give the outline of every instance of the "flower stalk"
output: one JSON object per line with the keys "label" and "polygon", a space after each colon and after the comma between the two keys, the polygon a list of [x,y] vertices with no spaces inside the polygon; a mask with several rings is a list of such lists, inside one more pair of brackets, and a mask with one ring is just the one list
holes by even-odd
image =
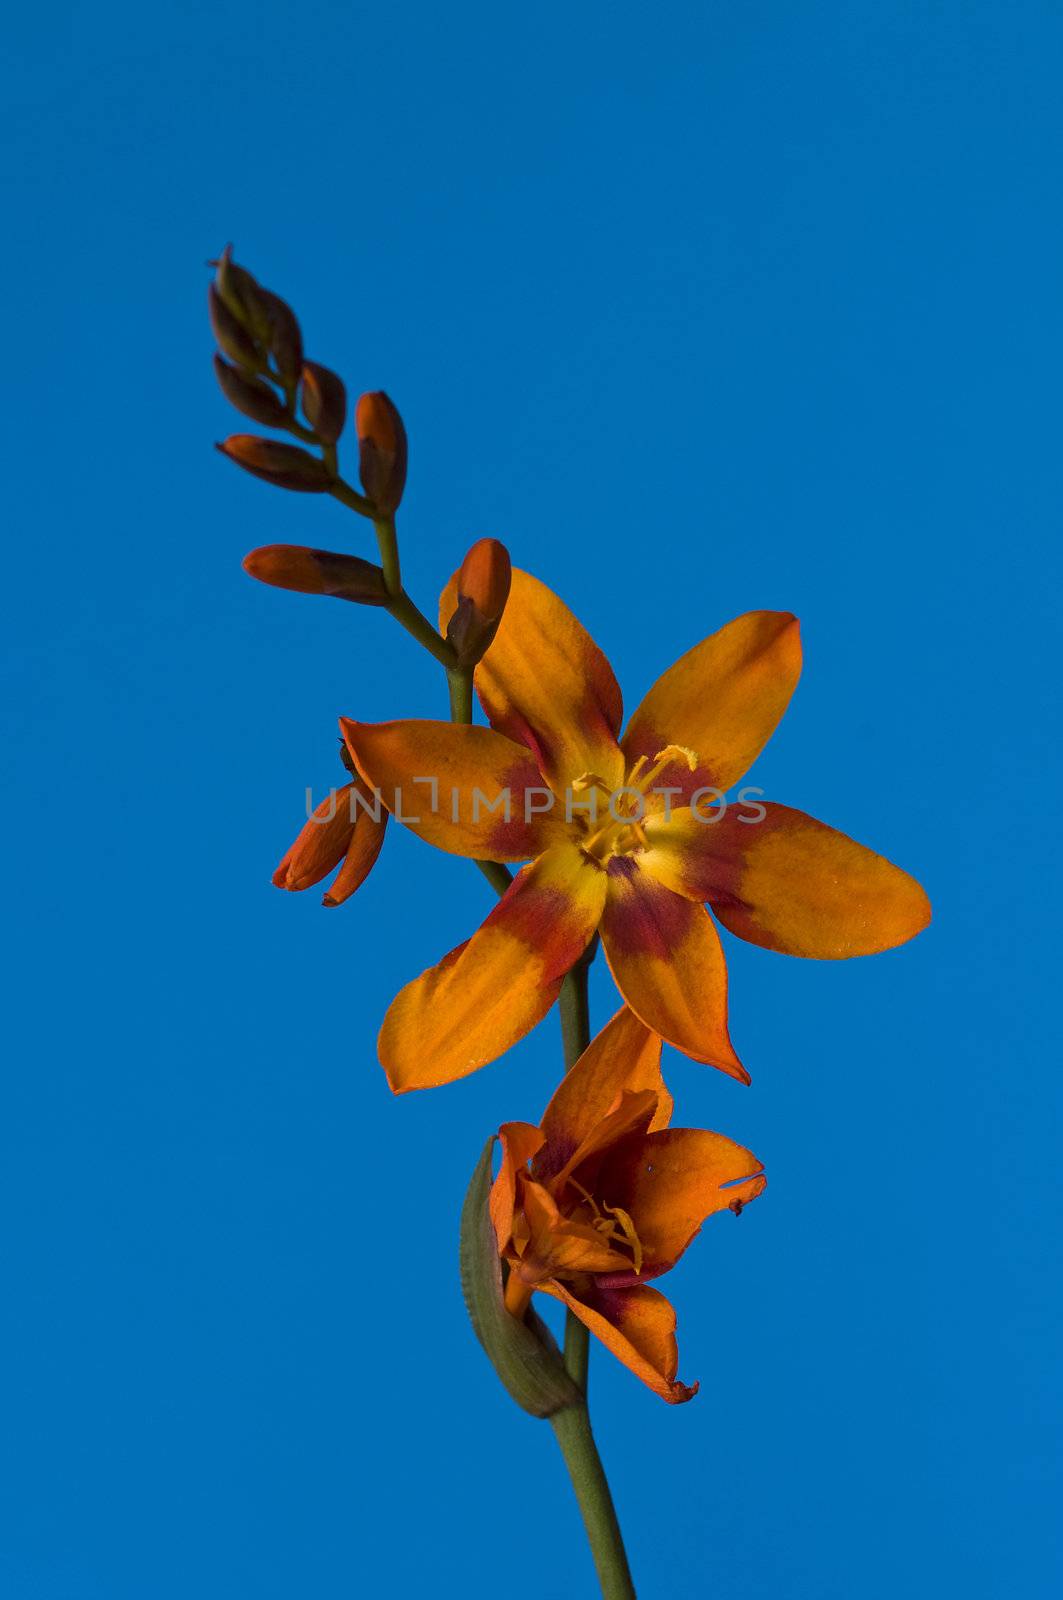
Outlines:
{"label": "flower stalk", "polygon": [[636,1593],[610,1489],[592,1432],[587,1405],[583,1404],[560,1410],[549,1419],[565,1461],[584,1523],[604,1600],[635,1600]]}
{"label": "flower stalk", "polygon": [[[584,1398],[582,1404],[565,1408],[549,1418],[568,1470],[588,1538],[604,1600],[634,1600],[636,1593],[610,1488],[593,1434],[586,1399],[589,1372],[590,1336],[587,1327],[566,1308],[563,1359],[564,1367]],[[594,944],[565,978],[559,1000],[565,1068],[569,1072],[590,1043],[589,996],[589,971],[595,952]]]}

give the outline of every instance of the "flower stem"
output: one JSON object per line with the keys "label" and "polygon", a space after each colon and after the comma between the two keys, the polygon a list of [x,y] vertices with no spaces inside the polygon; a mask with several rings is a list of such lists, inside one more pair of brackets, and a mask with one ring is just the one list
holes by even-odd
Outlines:
{"label": "flower stem", "polygon": [[[570,1070],[590,1043],[588,975],[595,948],[593,943],[564,979],[559,998],[563,1048],[566,1071]],[[585,1395],[587,1390],[589,1359],[589,1330],[567,1309],[564,1342],[564,1363],[570,1375]]]}
{"label": "flower stem", "polygon": [[611,1493],[594,1440],[586,1405],[566,1407],[554,1414],[550,1420],[566,1463],[588,1537],[604,1600],[637,1600]]}
{"label": "flower stem", "polygon": [[[592,1432],[585,1398],[582,1404],[564,1407],[550,1418],[573,1485],[589,1541],[604,1600],[637,1600],[612,1497]],[[469,725],[473,719],[473,668],[458,665],[451,644],[439,634],[402,588],[395,520],[374,518],[391,615],[446,668],[451,722]],[[590,1043],[588,976],[597,948],[597,935],[562,983],[559,1000],[566,1071],[571,1069]],[[587,1390],[589,1359],[589,1330],[567,1310],[563,1354],[564,1366],[584,1397]],[[476,863],[498,895],[504,895],[513,879],[507,867],[501,863],[483,860]],[[363,515],[372,514],[368,503],[340,479],[332,491],[336,497]]]}
{"label": "flower stem", "polygon": [[448,668],[447,675],[451,722],[463,724],[472,724],[472,712],[473,672],[471,668],[455,666]]}
{"label": "flower stem", "polygon": [[405,590],[401,589],[386,603],[389,613],[450,672],[454,661],[454,652],[449,643],[441,636],[415,604]]}
{"label": "flower stem", "polygon": [[[583,1405],[566,1408],[554,1414],[550,1419],[567,1466],[587,1532],[604,1600],[634,1600],[635,1591],[609,1486],[594,1439],[585,1400]],[[569,1071],[590,1043],[588,978],[597,947],[596,938],[565,978],[559,998],[565,1069]],[[564,1366],[585,1397],[587,1392],[589,1361],[589,1329],[567,1309],[563,1353]]]}

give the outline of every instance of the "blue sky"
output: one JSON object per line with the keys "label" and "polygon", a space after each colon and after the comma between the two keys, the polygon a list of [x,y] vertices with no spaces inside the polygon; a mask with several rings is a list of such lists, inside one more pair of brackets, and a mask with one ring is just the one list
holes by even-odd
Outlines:
{"label": "blue sky", "polygon": [[[0,1130],[5,1299],[0,1588],[14,1600],[477,1594],[517,1578],[545,1600],[593,1593],[589,1561],[549,1430],[519,1413],[495,1383],[463,1317],[454,1259],[459,1197],[484,1138],[503,1120],[538,1116],[559,1068],[554,1017],[502,1063],[447,1091],[391,1099],[373,1052],[378,1019],[400,985],[470,931],[490,901],[476,874],[393,828],[379,867],[355,901],[333,913],[268,882],[301,817],[304,787],[334,782],[336,717],[444,714],[437,669],[382,616],[261,588],[239,570],[246,549],[277,540],[364,550],[362,525],[340,508],[253,483],[210,448],[235,422],[213,385],[203,263],[225,243],[300,311],[309,352],[360,388],[387,387],[407,417],[412,462],[401,532],[408,583],[426,608],[473,538],[491,533],[564,595],[614,661],[629,707],[679,653],[743,609],[790,608],[802,616],[806,675],[754,780],[904,864],[930,888],[936,922],[914,945],[862,963],[802,964],[729,940],[733,1037],[754,1078],[750,1089],[667,1052],[683,1121],[718,1128],[757,1150],[771,1186],[740,1220],[716,1218],[670,1280],[691,1406],[667,1409],[601,1351],[593,1359],[593,1409],[644,1600],[711,1593],[815,1600],[1046,1597],[1059,1592],[1058,887],[1061,267],[1059,78],[1063,20],[1049,3],[857,3],[543,7],[194,4],[24,10],[7,23],[5,331],[11,405],[5,599],[8,1059]],[[595,972],[595,1021],[615,1003]]]}

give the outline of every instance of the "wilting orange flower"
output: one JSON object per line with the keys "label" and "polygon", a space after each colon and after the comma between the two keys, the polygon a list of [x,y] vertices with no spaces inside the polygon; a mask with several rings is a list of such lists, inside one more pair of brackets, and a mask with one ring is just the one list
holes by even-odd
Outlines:
{"label": "wilting orange flower", "polygon": [[275,871],[272,881],[278,887],[293,891],[304,890],[320,882],[337,866],[341,868],[322,902],[326,907],[338,906],[358,888],[372,869],[382,846],[388,815],[359,779],[355,780],[331,793],[314,811]]}
{"label": "wilting orange flower", "polygon": [[500,1129],[504,1160],[491,1192],[491,1218],[507,1272],[505,1296],[511,1314],[522,1316],[533,1291],[540,1290],[562,1302],[627,1366],[665,1400],[675,1403],[690,1399],[698,1388],[677,1382],[676,1316],[667,1298],[647,1283],[672,1268],[711,1214],[728,1208],[737,1214],[767,1183],[756,1157],[732,1140],[710,1131],[668,1127],[673,1106],[660,1074],[660,1040],[625,1007],[609,1022],[562,1081],[537,1127],[517,1121]]}
{"label": "wilting orange flower", "polygon": [[[697,791],[726,791],[742,777],[772,734],[797,684],[801,659],[797,620],[787,613],[753,612],[740,617],[689,651],[652,686],[620,739],[622,704],[619,686],[605,657],[566,606],[540,581],[517,569],[499,631],[474,675],[490,728],[421,721],[341,724],[350,754],[364,779],[415,834],[456,855],[501,862],[530,861],[473,937],[401,991],[385,1017],[378,1048],[392,1088],[400,1091],[450,1082],[497,1058],[547,1013],[565,976],[599,929],[608,963],[624,1000],[647,1025],[685,1053],[748,1082],[728,1035],[726,962],[706,901],[722,924],[746,940],[796,956],[838,958],[881,951],[915,936],[929,921],[929,903],[918,883],[888,861],[799,811],[764,802],[762,820],[750,822],[745,810],[707,808]],[[448,621],[456,604],[453,579],[442,597],[441,616]]]}

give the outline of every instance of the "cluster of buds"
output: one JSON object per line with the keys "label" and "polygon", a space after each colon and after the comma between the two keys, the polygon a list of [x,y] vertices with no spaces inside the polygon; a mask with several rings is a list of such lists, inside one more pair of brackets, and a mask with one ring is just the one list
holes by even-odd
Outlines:
{"label": "cluster of buds", "polygon": [[213,364],[223,394],[237,410],[255,421],[294,436],[299,445],[248,433],[230,436],[217,448],[243,469],[277,487],[309,493],[327,493],[374,522],[383,564],[379,565],[354,555],[289,544],[260,547],[245,557],[244,570],[261,582],[280,588],[387,608],[450,669],[472,670],[494,640],[509,595],[511,574],[509,554],[499,541],[481,538],[467,553],[453,586],[454,606],[442,638],[402,590],[395,521],[407,478],[407,437],[401,414],[383,391],[363,392],[353,410],[362,494],[340,476],[338,448],[347,417],[347,392],[343,381],[333,370],[304,358],[302,331],[292,308],[234,261],[228,246],[217,261],[209,293],[210,322],[219,348]]}
{"label": "cluster of buds", "polygon": [[[221,392],[240,413],[263,425],[284,431],[321,452],[247,433],[230,436],[217,448],[246,471],[280,488],[312,493],[335,493],[341,488],[337,447],[347,419],[347,392],[343,381],[332,369],[304,358],[302,332],[297,318],[288,303],[260,284],[247,269],[234,262],[228,245],[218,260],[208,296],[211,326],[219,348],[213,362]],[[386,394],[369,392],[360,398],[355,412],[364,500],[349,488],[345,498],[366,516],[391,517],[401,500],[406,474],[406,437],[400,415]]]}

